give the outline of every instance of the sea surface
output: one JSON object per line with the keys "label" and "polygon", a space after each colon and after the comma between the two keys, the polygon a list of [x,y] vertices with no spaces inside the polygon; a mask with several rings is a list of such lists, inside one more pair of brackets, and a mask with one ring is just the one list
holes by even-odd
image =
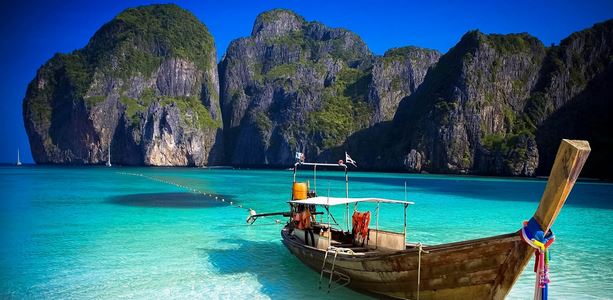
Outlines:
{"label": "sea surface", "polygon": [[[283,247],[279,233],[284,221],[280,216],[260,219],[252,226],[244,225],[250,207],[259,213],[285,211],[291,190],[292,172],[287,170],[233,170],[229,169],[96,167],[72,168],[31,166],[5,167],[0,168],[0,298],[105,299],[303,299],[311,298],[369,299],[344,287],[328,293],[318,289],[319,274],[306,268]],[[436,244],[514,232],[533,215],[546,182],[538,179],[509,179],[454,176],[350,172],[350,197],[374,196],[414,201],[408,212],[408,241]],[[578,182],[553,227],[557,238],[552,248],[550,295],[552,299],[600,299],[613,297],[613,185],[599,182]],[[317,187],[319,195],[344,196],[344,178],[340,172],[318,172]],[[509,295],[509,299],[531,299],[533,294],[534,276],[531,262]],[[402,207],[382,204],[379,225],[385,229],[402,230]],[[301,179],[315,185],[310,172],[300,172]],[[341,224],[345,223],[343,211],[333,211]],[[364,204],[359,210],[374,208]]]}

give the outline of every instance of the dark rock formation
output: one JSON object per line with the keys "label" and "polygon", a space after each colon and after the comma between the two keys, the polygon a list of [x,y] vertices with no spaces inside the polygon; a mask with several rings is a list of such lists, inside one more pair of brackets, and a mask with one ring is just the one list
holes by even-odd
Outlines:
{"label": "dark rock formation", "polygon": [[28,89],[24,103],[24,120],[35,160],[39,163],[97,164],[106,162],[111,144],[112,161],[117,164],[192,166],[222,163],[236,165],[290,165],[294,160],[294,151],[304,152],[309,160],[337,161],[346,150],[358,161],[361,169],[526,176],[548,173],[561,138],[589,139],[594,149],[583,175],[609,178],[613,160],[608,154],[613,147],[611,135],[613,62],[613,19],[573,34],[556,46],[547,48],[537,39],[527,34],[489,35],[474,30],[465,34],[457,45],[442,56],[437,51],[412,47],[393,48],[381,56],[374,56],[360,37],[350,31],[308,21],[291,11],[278,9],[262,13],[256,18],[250,37],[233,40],[218,66],[213,39],[204,25],[189,13],[173,5],[153,5],[127,10],[102,27],[84,48],[69,54],[58,54],[41,67]]}
{"label": "dark rock formation", "polygon": [[311,157],[316,156],[329,147],[342,144],[349,134],[368,125],[372,110],[366,101],[366,92],[369,81],[369,72],[372,62],[372,54],[358,36],[346,30],[330,28],[315,22],[307,22],[301,17],[288,10],[274,10],[258,15],[250,37],[236,40],[232,42],[220,66],[222,108],[226,139],[227,158],[230,163],[236,165],[285,165],[293,163],[293,151],[302,151]]}
{"label": "dark rock formation", "polygon": [[[525,165],[520,166],[503,158],[489,140],[510,132],[515,116],[522,110],[531,89],[536,83],[539,73],[539,66],[545,56],[545,48],[538,40],[527,35],[484,35],[476,30],[466,34],[457,45],[441,58],[433,69],[427,74],[423,83],[415,92],[401,102],[382,148],[378,150],[383,158],[378,162],[370,162],[370,165],[382,165],[389,168],[399,169],[402,165],[409,170],[417,171],[465,173],[480,168],[492,168],[491,173],[520,175],[525,170],[535,169],[537,163],[532,152],[514,154]],[[527,148],[527,141],[523,141]]]}
{"label": "dark rock formation", "polygon": [[97,164],[107,161],[110,144],[112,161],[119,164],[169,166],[207,165],[220,159],[221,114],[219,105],[218,76],[214,42],[206,27],[191,14],[174,5],[153,5],[126,10],[101,28],[91,39],[85,48],[69,54],[57,54],[38,70],[36,77],[29,86],[24,102],[24,121],[30,140],[33,157],[39,163]]}
{"label": "dark rock formation", "polygon": [[[435,67],[430,70],[423,83],[414,93],[402,100],[393,121],[376,129],[368,129],[351,137],[345,146],[369,168],[452,173],[467,173],[529,176],[548,173],[561,138],[581,138],[594,140],[597,144],[610,145],[609,127],[603,125],[605,116],[611,114],[610,104],[611,92],[606,86],[607,71],[611,66],[613,38],[612,20],[572,35],[556,47],[546,48],[536,39],[526,34],[486,35],[476,31],[467,33],[457,45],[440,58]],[[577,115],[578,110],[585,113],[600,107],[598,122],[590,119],[587,115]],[[378,135],[377,142],[369,144],[361,141],[371,136],[373,131]],[[599,162],[606,160],[596,147],[594,154]],[[594,129],[595,133],[587,134],[586,127]],[[610,167],[613,160],[607,159]],[[587,176],[591,172],[588,165]]]}
{"label": "dark rock formation", "polygon": [[389,50],[381,57],[377,57],[373,66],[372,73],[372,82],[369,87],[368,100],[373,109],[372,123],[391,120],[395,113],[401,100],[402,99],[412,94],[423,81],[429,68],[439,60],[440,54],[438,51],[409,46]]}
{"label": "dark rock formation", "polygon": [[613,19],[596,25],[589,29],[575,33],[562,41],[559,46],[550,49],[538,91],[531,99],[525,118],[537,126],[536,137],[539,153],[539,162],[538,175],[547,175],[552,166],[561,138],[590,140],[592,152],[584,168],[583,175],[599,178],[612,178],[613,159],[610,154],[613,147],[612,129],[613,125]]}
{"label": "dark rock formation", "polygon": [[400,100],[414,91],[421,84],[427,70],[439,57],[439,52],[412,47],[391,50],[382,57],[374,57],[362,40],[355,34],[343,29],[330,28],[318,22],[307,22],[301,17],[288,10],[273,10],[260,15],[255,22],[251,36],[233,41],[220,65],[222,106],[227,150],[227,160],[233,165],[287,165],[293,163],[293,151],[302,151],[312,159],[333,159],[329,150],[343,144],[349,135],[372,124],[391,118]]}

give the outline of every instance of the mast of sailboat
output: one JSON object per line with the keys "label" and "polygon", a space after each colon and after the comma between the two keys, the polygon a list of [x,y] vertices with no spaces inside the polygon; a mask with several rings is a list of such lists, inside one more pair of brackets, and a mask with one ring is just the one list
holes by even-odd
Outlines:
{"label": "mast of sailboat", "polygon": [[18,147],[17,152],[17,160],[16,165],[19,166],[22,164],[20,160],[20,152]]}
{"label": "mast of sailboat", "polygon": [[111,163],[111,143],[109,142],[108,152],[108,156],[106,165],[107,167],[111,167],[112,166]]}

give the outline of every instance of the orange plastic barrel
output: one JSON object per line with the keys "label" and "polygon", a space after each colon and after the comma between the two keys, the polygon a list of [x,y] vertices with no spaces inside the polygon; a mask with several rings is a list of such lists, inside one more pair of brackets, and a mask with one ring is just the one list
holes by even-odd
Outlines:
{"label": "orange plastic barrel", "polygon": [[302,200],[307,199],[308,186],[307,183],[303,182],[294,182],[293,185],[293,200]]}

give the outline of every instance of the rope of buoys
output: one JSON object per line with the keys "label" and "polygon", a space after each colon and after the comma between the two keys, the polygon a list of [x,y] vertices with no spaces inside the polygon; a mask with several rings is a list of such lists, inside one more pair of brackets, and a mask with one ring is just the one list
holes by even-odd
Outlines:
{"label": "rope of buoys", "polygon": [[245,224],[227,225],[219,225],[216,227],[241,227],[246,226],[244,227],[259,226],[270,226],[279,225],[280,223],[275,220],[275,222],[275,223],[257,224]]}
{"label": "rope of buoys", "polygon": [[[141,173],[117,172],[115,172],[122,175],[126,175],[140,177],[151,180],[174,186],[191,192],[197,194],[201,194],[201,195],[210,197],[212,199],[226,203],[226,199],[218,195],[215,195],[209,192],[199,190],[195,188],[184,185],[157,177],[145,175]],[[229,205],[233,207],[239,208],[243,208],[243,205],[237,203],[233,201],[228,201]]]}
{"label": "rope of buoys", "polygon": [[535,262],[534,271],[536,274],[536,281],[535,286],[534,299],[546,300],[548,297],[548,284],[550,283],[549,274],[549,259],[550,261],[549,249],[550,245],[555,241],[555,237],[552,231],[550,229],[547,234],[545,234],[537,221],[533,217],[529,221],[525,221],[521,230],[520,233],[521,238],[530,246],[535,249]]}

